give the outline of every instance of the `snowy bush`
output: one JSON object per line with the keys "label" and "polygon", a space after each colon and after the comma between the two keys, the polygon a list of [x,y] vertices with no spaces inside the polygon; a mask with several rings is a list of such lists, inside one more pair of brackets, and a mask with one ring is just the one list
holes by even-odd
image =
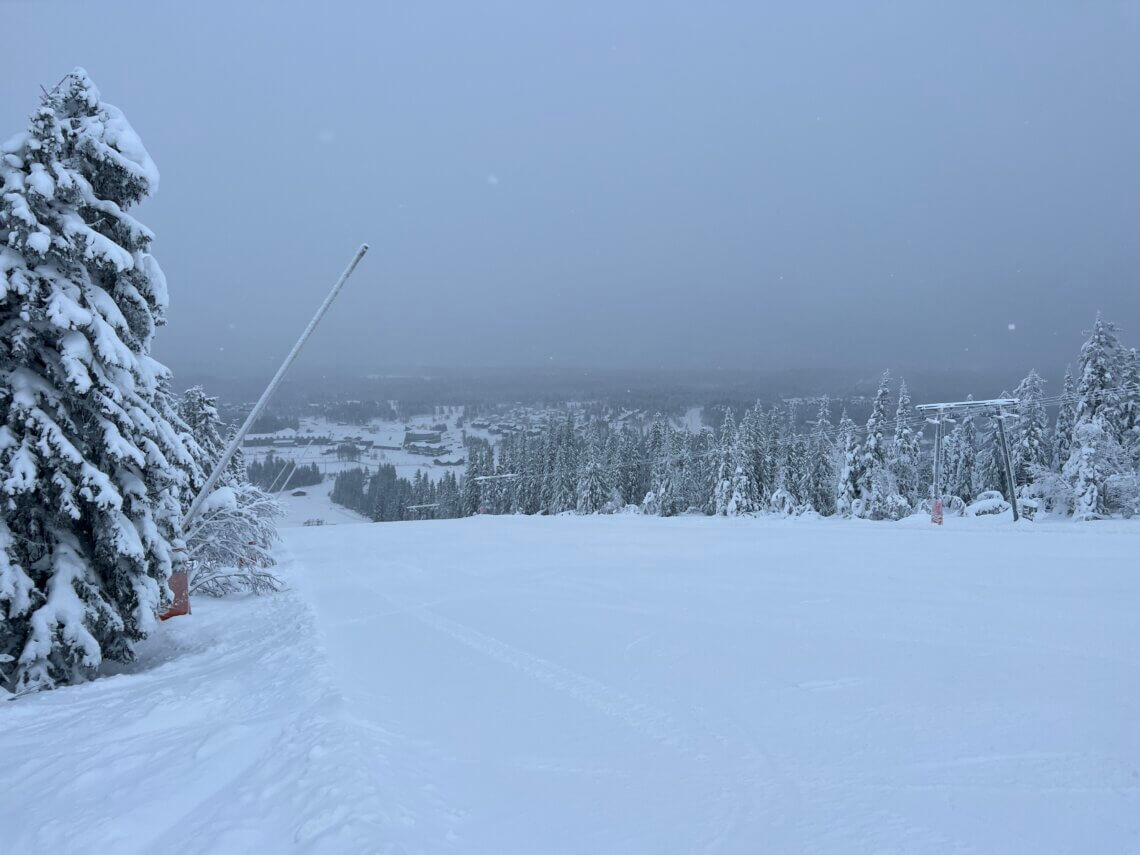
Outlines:
{"label": "snowy bush", "polygon": [[1042,503],[1039,499],[1029,496],[1024,496],[1018,495],[1018,505],[1020,514],[1023,518],[1031,520],[1036,519],[1042,507]]}
{"label": "snowy bush", "polygon": [[244,591],[263,593],[280,590],[280,580],[266,569],[276,564],[270,549],[278,539],[275,521],[283,514],[277,500],[249,483],[238,483],[215,490],[208,498],[186,537],[190,592],[218,596]]}
{"label": "snowy bush", "polygon": [[863,486],[864,493],[851,510],[854,515],[873,520],[899,520],[910,514],[912,509],[909,501],[899,493],[896,479],[892,471],[887,466],[877,466],[865,475]]}
{"label": "snowy bush", "polygon": [[1074,492],[1071,484],[1061,473],[1053,471],[1043,466],[1036,466],[1031,468],[1031,480],[1018,494],[1021,501],[1034,500],[1039,512],[1067,515],[1072,513],[1074,502]]}
{"label": "snowy bush", "polygon": [[[249,481],[241,461],[231,461],[222,474],[219,486],[208,496],[185,536],[190,578],[190,592],[218,596],[241,591],[263,593],[278,590],[281,582],[265,569],[276,564],[270,549],[277,539],[276,521],[283,513],[274,498]],[[200,473],[210,473],[221,460],[225,446],[215,398],[209,396],[198,386],[185,392],[177,404],[182,425],[190,432],[189,446],[197,454]],[[195,478],[194,488],[201,488],[205,475]]]}
{"label": "snowy bush", "polygon": [[660,508],[656,494],[652,490],[646,494],[641,506],[641,513],[648,515],[659,515]]}
{"label": "snowy bush", "polygon": [[781,487],[776,490],[771,497],[769,503],[771,510],[778,514],[786,516],[791,516],[797,513],[798,506],[795,497],[787,490]]}
{"label": "snowy bush", "polygon": [[1134,472],[1113,474],[1107,478],[1105,484],[1105,504],[1108,511],[1112,513],[1118,513],[1127,519],[1140,514],[1140,473]]}
{"label": "snowy bush", "polygon": [[910,503],[905,497],[898,493],[893,493],[887,497],[882,506],[883,519],[895,520],[899,520],[909,516],[912,512],[912,508]]}
{"label": "snowy bush", "polygon": [[964,508],[965,516],[979,516],[1000,514],[1010,510],[1011,506],[998,491],[983,491],[974,501]]}

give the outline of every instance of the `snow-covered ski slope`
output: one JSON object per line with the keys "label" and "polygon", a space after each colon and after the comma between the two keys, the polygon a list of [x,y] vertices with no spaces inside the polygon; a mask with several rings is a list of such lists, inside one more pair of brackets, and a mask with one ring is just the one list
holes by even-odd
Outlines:
{"label": "snow-covered ski slope", "polygon": [[951,520],[940,530],[917,518],[903,522],[621,517],[497,518],[288,529],[283,553],[292,590],[274,598],[198,603],[191,619],[169,622],[128,674],[9,703],[0,708],[0,838],[5,852],[752,853],[1140,852],[1140,524],[1012,524],[1007,519]]}

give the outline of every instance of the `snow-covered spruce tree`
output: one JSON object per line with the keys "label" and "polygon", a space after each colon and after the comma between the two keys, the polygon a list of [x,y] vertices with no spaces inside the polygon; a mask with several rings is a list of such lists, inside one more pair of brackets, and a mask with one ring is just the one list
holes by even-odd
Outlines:
{"label": "snow-covered spruce tree", "polygon": [[[481,483],[481,503],[486,514],[495,515],[502,513],[502,479],[493,477]],[[501,456],[504,450],[503,446],[496,446],[488,442],[486,459],[485,474],[489,476],[497,476],[505,471],[502,466]]]}
{"label": "snow-covered spruce tree", "polygon": [[899,492],[897,483],[893,474],[887,466],[879,467],[873,471],[870,494],[866,499],[864,517],[874,520],[898,520],[910,514],[911,506]]}
{"label": "snow-covered spruce tree", "polygon": [[562,425],[558,436],[553,474],[553,489],[551,495],[551,505],[548,512],[554,514],[575,510],[577,503],[577,479],[578,457],[577,438],[573,416],[571,413]]}
{"label": "snow-covered spruce tree", "polygon": [[841,455],[837,479],[835,505],[836,513],[843,516],[850,516],[855,512],[858,499],[858,486],[861,476],[860,464],[861,452],[855,425],[844,408],[839,424],[839,431]]}
{"label": "snow-covered spruce tree", "polygon": [[[181,426],[185,434],[185,444],[198,464],[199,472],[191,474],[191,493],[195,494],[209,475],[214,465],[221,457],[227,443],[226,431],[218,413],[216,397],[208,395],[201,386],[193,386],[174,401],[174,413],[169,420]],[[244,456],[240,447],[231,458],[219,483],[224,484],[247,483],[249,479]]]}
{"label": "snow-covered spruce tree", "polygon": [[605,461],[599,441],[595,438],[587,447],[579,466],[577,497],[577,511],[581,514],[592,514],[602,512],[611,507],[614,489],[611,483],[611,475]]}
{"label": "snow-covered spruce tree", "polygon": [[770,453],[775,464],[772,490],[764,499],[764,506],[777,513],[791,516],[797,511],[797,500],[792,491],[789,484],[798,474],[789,471],[796,430],[796,406],[795,402],[777,404],[771,411],[770,425],[772,432],[769,437]]}
{"label": "snow-covered spruce tree", "polygon": [[728,515],[730,502],[733,494],[733,480],[737,466],[735,460],[737,429],[731,409],[726,409],[724,421],[722,425],[717,458],[717,468],[714,492],[714,500],[715,514],[723,516]]}
{"label": "snow-covered spruce tree", "polygon": [[1125,364],[1125,354],[1116,335],[1116,325],[1104,320],[1098,313],[1088,339],[1082,347],[1076,393],[1075,427],[1083,421],[1091,421],[1094,416],[1100,416],[1105,430],[1118,441],[1123,437],[1126,410],[1121,381]]}
{"label": "snow-covered spruce tree", "polygon": [[886,461],[887,443],[885,436],[887,417],[887,404],[889,396],[889,384],[890,380],[889,371],[883,371],[866,428],[866,439],[863,449],[863,467],[865,471],[884,465]]}
{"label": "snow-covered spruce tree", "polygon": [[[190,592],[219,596],[242,591],[265,593],[281,589],[280,581],[267,569],[277,564],[271,550],[278,537],[276,521],[282,514],[280,506],[274,498],[249,482],[244,468],[228,465],[215,491],[209,496],[186,534]],[[221,423],[215,399],[197,385],[186,391],[177,403],[177,417],[191,435],[187,445],[197,457],[199,477],[193,479],[195,491],[200,488],[224,452]]]}
{"label": "snow-covered spruce tree", "polygon": [[[217,399],[207,394],[200,385],[187,389],[178,400],[176,405],[177,413],[196,442],[204,462],[219,460],[224,450],[224,442],[221,435],[221,423],[217,408]],[[210,473],[207,466],[204,474]]]}
{"label": "snow-covered spruce tree", "polygon": [[[503,479],[500,503],[503,514],[519,514],[523,499],[528,460],[526,448],[526,437],[518,433],[505,437],[501,445],[500,460],[500,470],[505,474],[512,474],[517,477]],[[601,460],[606,462],[604,447],[601,451]],[[430,484],[431,479],[424,476]]]}
{"label": "snow-covered spruce tree", "polygon": [[[889,395],[889,372],[884,370],[866,427],[866,437],[861,464],[861,478],[858,484],[858,495],[863,501],[857,508],[861,509],[863,514],[883,519],[882,513],[890,501],[890,496],[893,492],[894,479],[883,476],[888,467],[888,442],[886,438],[887,406]],[[890,494],[883,494],[883,489],[891,487]]]}
{"label": "snow-covered spruce tree", "polygon": [[1124,419],[1122,444],[1134,468],[1140,467],[1140,356],[1135,348],[1130,348],[1125,357],[1122,375],[1122,388],[1124,403]]}
{"label": "snow-covered spruce tree", "polygon": [[[417,469],[412,480],[411,503],[418,506],[433,501],[432,492],[430,482],[424,475],[422,471]],[[430,509],[424,508],[417,508],[409,512],[412,519],[419,519],[428,518],[427,513]]]}
{"label": "snow-covered spruce tree", "polygon": [[730,493],[724,513],[729,516],[736,516],[757,512],[760,508],[760,501],[756,485],[751,470],[747,463],[750,456],[749,445],[749,433],[741,428],[736,433],[736,440],[731,455],[732,461],[735,465],[732,472],[730,487]]}
{"label": "snow-covered spruce tree", "polygon": [[461,507],[463,516],[472,516],[480,513],[482,508],[482,498],[481,489],[484,482],[479,480],[487,474],[484,470],[485,460],[483,449],[484,441],[468,439],[466,449],[466,457],[464,474],[461,484]]}
{"label": "snow-covered spruce tree", "polygon": [[754,406],[745,413],[738,427],[739,434],[737,447],[740,456],[738,461],[753,485],[758,504],[765,504],[769,492],[765,488],[765,482],[768,476],[766,438],[767,440],[766,418],[760,403],[756,402]]}
{"label": "snow-covered spruce tree", "polygon": [[780,475],[785,444],[784,436],[785,426],[779,405],[770,408],[763,419],[758,420],[759,435],[758,439],[764,450],[762,456],[762,476],[756,485],[762,504],[769,505],[772,497],[780,486]]}
{"label": "snow-covered spruce tree", "polygon": [[941,481],[942,499],[952,495],[952,485],[958,466],[958,443],[960,436],[956,429],[958,424],[955,418],[944,417],[942,429],[944,433],[942,446],[941,475]]}
{"label": "snow-covered spruce tree", "polygon": [[1005,496],[1009,495],[1009,488],[1006,483],[1003,454],[995,419],[986,440],[979,443],[978,453],[974,463],[972,481],[972,489],[977,493],[989,490],[996,490]]}
{"label": "snow-covered spruce tree", "polygon": [[829,515],[835,512],[836,449],[831,437],[832,426],[830,420],[830,401],[825,395],[820,400],[811,442],[811,483],[810,492],[812,505],[821,515]]}
{"label": "snow-covered spruce tree", "polygon": [[649,489],[648,465],[645,457],[646,453],[640,433],[629,425],[624,425],[617,440],[617,461],[615,465],[618,489],[624,505],[639,504]]}
{"label": "snow-covered spruce tree", "polygon": [[888,467],[894,477],[898,492],[912,506],[917,504],[918,498],[920,442],[922,437],[910,427],[910,419],[913,415],[911,407],[911,401],[905,380],[900,380],[898,403],[895,415],[895,427],[893,440],[888,455]]}
{"label": "snow-covered spruce tree", "polygon": [[[945,455],[943,471],[944,489],[948,495],[960,498],[965,504],[969,504],[977,493],[975,481],[977,475],[979,443],[976,424],[972,415],[968,411],[957,417],[957,422],[944,441]],[[967,400],[973,400],[973,395],[968,395]]]}
{"label": "snow-covered spruce tree", "polygon": [[440,506],[437,512],[437,518],[452,519],[462,516],[462,497],[458,480],[453,472],[446,472],[439,481],[438,498]]}
{"label": "snow-covered spruce tree", "polygon": [[702,479],[700,467],[694,457],[694,445],[699,439],[699,434],[694,435],[687,428],[683,427],[674,434],[674,449],[675,471],[677,480],[676,505],[679,513],[702,510],[704,498],[698,495],[692,502],[694,490],[698,490]]}
{"label": "snow-covered spruce tree", "polygon": [[84,71],[78,68],[44,96],[28,130],[3,146],[0,203],[0,413],[0,482],[4,506],[0,537],[0,655],[14,660],[0,667],[1,682],[20,692],[90,679],[103,659],[131,660],[133,643],[151,631],[170,592],[166,584],[174,558],[172,543],[194,461],[167,417],[166,369],[149,356],[155,328],[163,322],[167,296],[163,273],[148,251],[153,235],[125,211],[154,191],[159,179],[154,164],[121,111],[105,103]]}
{"label": "snow-covered spruce tree", "polygon": [[[954,465],[944,468],[944,479],[953,495],[963,499],[963,507],[984,491],[995,490],[1008,497],[1010,488],[1006,483],[1003,453],[995,416],[982,421],[983,430],[988,427],[988,433],[979,433],[977,428],[978,422],[971,416],[968,429],[964,420],[959,422],[956,430],[951,432],[954,451]],[[1007,419],[1007,434],[1012,435],[1011,445],[1017,439],[1014,431],[1015,419]],[[1005,399],[1012,395],[1004,388],[998,397]],[[971,495],[963,495],[961,491],[967,489],[966,483]],[[967,479],[967,466],[970,471]]]}
{"label": "snow-covered spruce tree", "polygon": [[688,510],[712,515],[715,511],[713,500],[717,468],[715,435],[710,429],[704,428],[691,438],[685,461],[685,496]]}
{"label": "snow-covered spruce tree", "polygon": [[1100,519],[1107,515],[1106,498],[1106,483],[1110,477],[1123,471],[1123,453],[1118,442],[1106,425],[1103,415],[1098,413],[1078,420],[1075,430],[1073,448],[1062,472],[1063,477],[1071,485],[1073,498],[1072,503],[1074,518],[1080,520]]}
{"label": "snow-covered spruce tree", "polygon": [[1127,414],[1121,381],[1125,365],[1125,356],[1117,338],[1114,325],[1098,315],[1081,352],[1072,448],[1061,473],[1072,487],[1074,498],[1074,516],[1079,519],[1093,519],[1106,515],[1106,482],[1109,477],[1120,473],[1126,466],[1120,443],[1124,436]]}
{"label": "snow-covered spruce tree", "polygon": [[708,513],[709,501],[712,495],[711,487],[712,481],[711,471],[715,463],[715,442],[711,442],[711,432],[705,427],[696,433],[682,432],[683,441],[681,462],[682,468],[682,503],[687,513]]}
{"label": "snow-covered spruce tree", "polygon": [[1054,428],[1053,447],[1053,468],[1059,470],[1067,460],[1071,451],[1076,418],[1076,388],[1072,373],[1071,366],[1067,366],[1062,385],[1062,392],[1057,417]]}
{"label": "snow-covered spruce tree", "polygon": [[[505,438],[499,447],[499,473],[521,476],[524,461],[519,454],[519,437],[511,436]],[[497,513],[510,514],[517,512],[518,499],[517,495],[520,488],[521,477],[501,478],[497,499]],[[413,495],[413,503],[418,504],[430,502],[430,497]],[[430,483],[430,479],[425,474],[424,478],[425,484]]]}
{"label": "snow-covered spruce tree", "polygon": [[1045,381],[1032,369],[1015,389],[1013,395],[1019,402],[1017,409],[1019,419],[1014,423],[1013,436],[1014,443],[1011,452],[1014,480],[1017,487],[1029,484],[1034,470],[1048,465],[1050,458],[1046,412],[1042,402]]}
{"label": "snow-covered spruce tree", "polygon": [[516,505],[515,512],[530,515],[540,513],[543,478],[543,445],[541,440],[520,436],[521,450],[516,453],[515,459],[523,461],[523,469],[515,487]]}
{"label": "snow-covered spruce tree", "polygon": [[666,422],[660,431],[657,454],[653,462],[651,486],[651,491],[655,497],[656,513],[661,516],[674,516],[684,511],[683,472],[681,463],[680,444],[686,440]]}
{"label": "snow-covered spruce tree", "polygon": [[784,487],[795,499],[795,513],[805,513],[815,511],[812,493],[812,462],[808,437],[803,434],[794,434],[788,443],[788,454],[785,466]]}

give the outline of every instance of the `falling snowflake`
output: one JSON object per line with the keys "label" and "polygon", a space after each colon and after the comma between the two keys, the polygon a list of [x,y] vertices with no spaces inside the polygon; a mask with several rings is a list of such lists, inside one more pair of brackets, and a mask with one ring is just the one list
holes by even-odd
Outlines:
{"label": "falling snowflake", "polygon": [[1011,322],[1007,325],[1007,329],[1010,331],[1015,331],[1016,329],[1016,324]]}

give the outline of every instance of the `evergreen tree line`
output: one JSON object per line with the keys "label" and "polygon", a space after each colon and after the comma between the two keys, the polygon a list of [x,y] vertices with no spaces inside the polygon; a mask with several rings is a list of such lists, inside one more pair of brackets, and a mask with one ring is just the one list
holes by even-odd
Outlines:
{"label": "evergreen tree line", "polygon": [[[854,516],[869,519],[896,519],[928,508],[932,499],[933,431],[925,416],[915,412],[904,381],[893,392],[889,373],[883,374],[866,424],[858,427],[843,410],[835,423],[831,401],[821,398],[803,430],[795,404],[755,405],[738,422],[728,409],[719,430],[682,431],[660,416],[644,430],[596,417],[579,425],[572,414],[549,424],[541,435],[512,434],[495,447],[482,440],[469,440],[466,468],[455,499],[450,485],[436,497],[426,477],[416,496],[406,479],[400,487],[409,505],[439,502],[431,515],[605,513],[631,508],[665,517],[688,512],[731,516],[760,512]],[[995,415],[966,415],[944,421],[942,493],[959,512],[988,490],[1008,498],[1015,490],[1028,514],[1040,510],[1068,513],[1086,520],[1116,513],[1140,513],[1140,381],[1136,351],[1121,347],[1114,325],[1098,317],[1080,355],[1077,374],[1068,371],[1059,394],[1045,395],[1045,381],[1033,370],[1005,397],[1020,401],[1005,414],[1013,483],[1007,483]],[[344,493],[358,503],[349,505],[379,520],[373,505],[356,497],[374,488],[362,471]],[[381,484],[398,483],[393,473],[378,477]],[[384,519],[417,518],[392,511]],[[1058,414],[1051,420],[1046,412],[1055,406]]]}
{"label": "evergreen tree line", "polygon": [[384,463],[371,475],[361,468],[345,470],[337,474],[329,497],[336,503],[356,511],[378,522],[410,520],[455,518],[463,515],[459,482],[454,473],[448,472],[435,483],[419,470],[411,480],[397,476],[395,466]]}
{"label": "evergreen tree line", "polygon": [[323,415],[332,421],[363,425],[375,420],[386,421],[396,421],[398,417],[397,411],[388,400],[353,400],[349,401],[330,403],[323,408]]}
{"label": "evergreen tree line", "polygon": [[280,415],[269,413],[264,413],[252,424],[250,432],[256,434],[267,434],[289,429],[299,430],[299,418],[295,415]]}
{"label": "evergreen tree line", "polygon": [[276,492],[320,484],[324,478],[316,463],[297,465],[293,459],[275,456],[271,451],[264,460],[253,460],[246,468],[246,476],[249,482],[263,490]]}

